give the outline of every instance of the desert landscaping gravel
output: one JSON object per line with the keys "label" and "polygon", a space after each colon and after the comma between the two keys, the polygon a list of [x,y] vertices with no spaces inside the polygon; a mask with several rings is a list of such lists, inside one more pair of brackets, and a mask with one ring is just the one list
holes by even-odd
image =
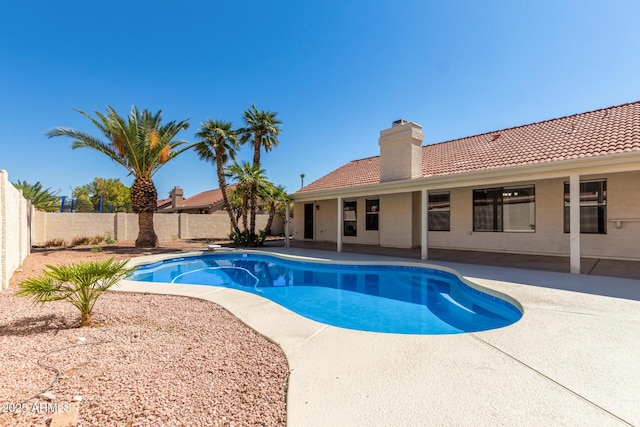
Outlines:
{"label": "desert landscaping gravel", "polygon": [[[65,411],[75,399],[79,401],[79,426],[275,426],[286,424],[286,390],[288,378],[287,360],[279,347],[245,325],[227,311],[210,302],[183,297],[107,292],[98,301],[94,309],[94,323],[92,327],[77,328],[79,313],[70,303],[56,302],[33,306],[30,300],[13,296],[19,282],[25,278],[41,272],[45,264],[114,257],[119,259],[158,251],[143,251],[121,245],[102,248],[102,252],[92,252],[91,248],[35,249],[12,279],[10,288],[0,292],[0,365],[2,372],[0,387],[0,426],[47,426],[56,411]],[[161,251],[190,248],[174,243]],[[51,400],[40,397],[45,391]]]}

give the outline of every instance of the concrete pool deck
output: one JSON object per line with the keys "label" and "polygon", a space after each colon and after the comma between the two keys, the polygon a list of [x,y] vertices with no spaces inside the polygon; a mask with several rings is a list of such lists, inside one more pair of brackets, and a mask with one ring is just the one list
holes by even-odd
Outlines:
{"label": "concrete pool deck", "polygon": [[[364,332],[333,327],[304,318],[270,301],[255,295],[224,288],[122,281],[115,290],[183,295],[212,301],[224,307],[251,327],[279,344],[287,356],[291,373],[288,388],[287,417],[289,426],[313,426],[536,425],[640,425],[640,280],[571,274],[435,261],[424,262],[384,256],[293,248],[268,248],[272,252],[327,260],[368,261],[399,261],[437,265],[455,269],[469,280],[513,297],[523,306],[524,314],[520,321],[503,329],[456,335],[402,335]],[[171,254],[143,258],[147,260],[170,258]]]}

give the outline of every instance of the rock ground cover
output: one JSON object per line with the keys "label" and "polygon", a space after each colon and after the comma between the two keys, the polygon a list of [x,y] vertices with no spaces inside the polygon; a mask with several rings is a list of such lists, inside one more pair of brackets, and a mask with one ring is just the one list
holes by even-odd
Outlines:
{"label": "rock ground cover", "polygon": [[[78,310],[64,301],[32,306],[30,300],[12,296],[19,282],[25,278],[41,272],[45,265],[111,257],[119,259],[138,255],[203,248],[203,242],[165,242],[161,249],[145,250],[137,249],[131,244],[104,245],[100,251],[87,247],[52,249],[35,249],[12,278],[10,288],[0,292],[0,357],[3,379],[0,383],[0,426],[48,426],[54,412],[67,410],[69,404],[80,395],[79,425],[126,426],[237,425],[273,426],[286,424],[286,393],[288,370],[286,358],[279,347],[245,325],[224,309],[210,302],[182,297],[107,292],[98,301],[94,309],[93,327],[77,328],[79,316]],[[46,391],[50,400],[38,396]]]}

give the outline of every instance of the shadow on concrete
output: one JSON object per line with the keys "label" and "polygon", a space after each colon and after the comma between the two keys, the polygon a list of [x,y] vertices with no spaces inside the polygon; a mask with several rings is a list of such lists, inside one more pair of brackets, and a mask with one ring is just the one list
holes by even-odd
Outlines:
{"label": "shadow on concrete", "polygon": [[[569,274],[569,257],[563,257],[451,250],[430,249],[428,263],[445,266],[456,270],[465,276],[578,292],[640,301],[640,262],[582,258],[582,274]],[[344,253],[394,257],[412,260],[420,260],[420,249],[381,248],[376,246],[346,244],[342,246]],[[291,247],[295,248],[331,251],[336,251],[336,243],[291,241]],[[271,241],[270,246],[283,246]]]}

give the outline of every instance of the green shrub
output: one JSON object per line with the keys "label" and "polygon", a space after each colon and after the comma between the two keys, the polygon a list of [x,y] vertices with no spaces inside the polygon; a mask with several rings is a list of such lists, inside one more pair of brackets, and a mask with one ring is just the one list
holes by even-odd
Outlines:
{"label": "green shrub", "polygon": [[254,235],[253,241],[254,241],[256,246],[263,246],[266,239],[266,235],[264,231],[258,231],[260,232],[256,235]]}
{"label": "green shrub", "polygon": [[[231,240],[234,247],[244,247],[249,246],[249,241],[246,236],[244,232],[235,233],[237,232],[232,232],[229,236],[230,240]],[[252,235],[253,246],[263,246],[266,239],[266,235],[264,231],[260,231],[257,235],[255,234]]]}
{"label": "green shrub", "polygon": [[32,298],[34,303],[41,303],[65,300],[69,302],[79,310],[81,315],[81,326],[89,325],[92,320],[92,314],[93,308],[99,296],[133,270],[133,268],[126,268],[127,261],[117,261],[109,260],[74,263],[55,266],[47,265],[47,270],[44,270],[42,275],[29,278],[19,284],[19,289],[15,294],[16,296]]}
{"label": "green shrub", "polygon": [[230,240],[231,240],[234,247],[238,247],[247,246],[247,240],[246,235],[242,232],[237,232],[233,231],[229,236]]}
{"label": "green shrub", "polygon": [[111,233],[109,232],[107,232],[104,239],[106,244],[113,244],[117,241],[115,240],[114,240]]}

